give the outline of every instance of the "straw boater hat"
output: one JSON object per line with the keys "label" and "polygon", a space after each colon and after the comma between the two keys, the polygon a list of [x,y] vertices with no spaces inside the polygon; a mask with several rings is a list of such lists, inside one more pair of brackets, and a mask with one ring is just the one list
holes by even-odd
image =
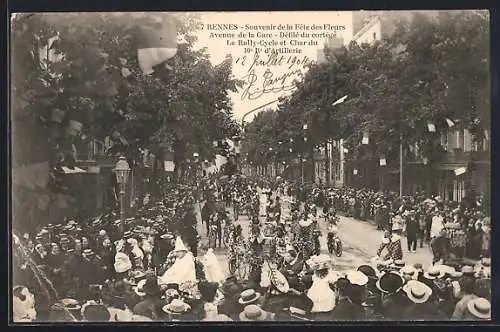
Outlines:
{"label": "straw boater hat", "polygon": [[403,287],[403,289],[407,295],[410,300],[415,303],[419,304],[427,302],[432,294],[432,289],[423,283],[415,280],[409,280]]}
{"label": "straw boater hat", "polygon": [[432,266],[428,271],[424,272],[424,277],[429,280],[431,280],[440,279],[444,277],[445,273],[441,270],[440,270],[438,266]]}
{"label": "straw boater hat", "polygon": [[400,273],[403,275],[412,275],[412,276],[416,275],[417,271],[417,270],[414,266],[410,265],[406,265],[400,269]]}
{"label": "straw boater hat", "polygon": [[474,268],[471,266],[470,266],[467,265],[462,267],[461,271],[463,275],[464,276],[468,276],[473,277],[474,275]]}
{"label": "straw boater hat", "polygon": [[261,309],[259,306],[255,305],[249,305],[244,308],[243,312],[240,313],[239,316],[240,321],[256,321],[267,320],[273,316],[269,313]]}
{"label": "straw boater hat", "polygon": [[242,292],[241,292],[240,296],[238,300],[238,303],[245,305],[249,304],[254,303],[260,298],[261,294],[253,289],[248,289]]}
{"label": "straw boater hat", "polygon": [[180,315],[189,312],[191,308],[191,306],[180,299],[173,299],[170,304],[163,306],[162,310],[165,312],[169,314],[176,315]]}
{"label": "straw boater hat", "polygon": [[178,236],[175,241],[175,246],[173,250],[174,252],[183,251],[188,251],[188,250],[184,244],[181,238],[181,237]]}
{"label": "straw boater hat", "polygon": [[65,299],[61,299],[59,302],[66,310],[73,311],[79,311],[81,310],[81,306],[79,303],[76,299],[66,298]]}
{"label": "straw boater hat", "polygon": [[469,302],[467,306],[469,313],[475,317],[479,319],[486,320],[490,320],[491,318],[491,305],[489,301],[487,299],[483,298],[477,298],[470,301]]}
{"label": "straw boater hat", "polygon": [[304,220],[304,219],[299,220],[298,222],[301,227],[306,227],[310,226],[313,222],[314,221],[310,218],[308,218]]}
{"label": "straw boater hat", "polygon": [[404,281],[401,276],[397,273],[393,272],[386,272],[388,273],[384,273],[376,283],[376,286],[381,292],[386,293],[394,293],[401,289],[404,283]]}
{"label": "straw boater hat", "polygon": [[351,284],[355,285],[364,286],[368,283],[369,279],[363,272],[355,270],[351,270],[346,273],[346,278],[348,279]]}

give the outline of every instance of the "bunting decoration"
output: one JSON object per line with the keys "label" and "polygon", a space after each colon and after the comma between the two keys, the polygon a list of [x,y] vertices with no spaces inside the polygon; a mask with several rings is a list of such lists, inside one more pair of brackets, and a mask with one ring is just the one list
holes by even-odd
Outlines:
{"label": "bunting decoration", "polygon": [[429,133],[430,132],[436,132],[436,128],[434,124],[432,123],[428,123],[427,125]]}
{"label": "bunting decoration", "polygon": [[455,168],[454,172],[456,176],[462,175],[462,174],[466,173],[467,169],[466,167],[461,167],[456,169]]}
{"label": "bunting decoration", "polygon": [[455,124],[451,119],[447,118],[446,117],[446,121],[448,125],[448,127],[453,127]]}
{"label": "bunting decoration", "polygon": [[353,169],[353,174],[356,175],[358,174],[358,170],[357,169]]}
{"label": "bunting decoration", "polygon": [[308,129],[308,125],[306,124],[303,125],[303,130],[307,130]]}
{"label": "bunting decoration", "polygon": [[379,161],[380,166],[386,166],[386,159],[385,158],[381,158]]}
{"label": "bunting decoration", "polygon": [[153,28],[143,25],[139,25],[137,34],[138,50],[137,52],[139,65],[142,72],[146,74],[150,74],[154,72],[153,68],[165,62],[175,56],[177,52],[177,30],[174,21],[171,19],[163,19],[156,16]]}
{"label": "bunting decoration", "polygon": [[489,140],[489,133],[487,129],[484,129],[484,136],[486,140]]}

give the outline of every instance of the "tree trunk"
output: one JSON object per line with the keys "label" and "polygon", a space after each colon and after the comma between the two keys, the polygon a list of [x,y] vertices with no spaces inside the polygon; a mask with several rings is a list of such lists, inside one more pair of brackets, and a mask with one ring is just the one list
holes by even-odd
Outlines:
{"label": "tree trunk", "polygon": [[184,157],[186,149],[186,145],[183,142],[176,140],[173,145],[174,155],[174,181],[177,182],[181,182],[184,175]]}

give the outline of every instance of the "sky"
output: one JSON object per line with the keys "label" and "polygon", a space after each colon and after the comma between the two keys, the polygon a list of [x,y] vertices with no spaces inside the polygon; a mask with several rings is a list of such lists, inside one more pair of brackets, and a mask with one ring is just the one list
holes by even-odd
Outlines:
{"label": "sky", "polygon": [[[296,11],[292,12],[209,12],[199,13],[204,28],[198,32],[198,47],[206,47],[212,64],[216,65],[223,61],[227,54],[231,54],[233,61],[233,73],[236,77],[245,81],[246,85],[236,93],[231,93],[235,118],[240,120],[245,113],[267,103],[275,101],[278,97],[291,93],[290,85],[294,79],[299,77],[305,70],[302,64],[310,60],[316,60],[318,49],[323,49],[326,40],[321,33],[332,33],[336,30],[332,26],[344,26],[344,31],[337,30],[337,36],[342,37],[347,44],[352,38],[352,11],[307,11],[301,12]],[[266,46],[258,46],[263,50],[256,61],[255,49],[248,54],[245,62],[243,59],[245,46],[228,45],[228,38],[219,34],[235,33],[237,37],[230,39],[236,42],[240,39],[247,42],[249,38],[238,38],[238,32],[245,32],[245,24],[262,26],[272,24],[276,27],[273,31],[261,30],[260,33],[271,33],[270,37],[253,38],[253,40],[278,43],[285,40],[289,45],[293,39],[304,42],[314,39],[318,45],[302,45],[297,47],[303,51],[299,54],[279,54],[276,59],[283,57],[281,64],[269,65],[270,53],[264,53]],[[234,24],[238,25],[238,30],[233,31],[226,29],[219,30],[212,24]],[[288,33],[292,32],[305,32],[310,34],[310,38],[305,37],[279,36],[280,32]],[[261,95],[252,93],[257,88],[262,88],[265,82],[271,82],[267,89],[275,90]],[[310,27],[314,25],[322,29],[299,31],[297,24],[302,24]],[[277,28],[281,24],[292,24],[292,29],[285,31]],[[260,110],[276,107],[277,101]],[[256,112],[245,118],[245,121],[251,121]],[[250,30],[256,36],[258,30]],[[288,48],[296,49],[295,46],[287,45]],[[267,79],[263,78],[267,69]],[[318,34],[311,39],[313,33]],[[251,94],[245,93],[246,88]],[[253,82],[249,87],[247,82]],[[276,48],[283,48],[277,44]]]}

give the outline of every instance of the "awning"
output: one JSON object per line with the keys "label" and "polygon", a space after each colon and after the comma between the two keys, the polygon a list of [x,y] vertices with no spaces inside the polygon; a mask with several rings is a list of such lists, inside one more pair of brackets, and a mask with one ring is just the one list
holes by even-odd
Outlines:
{"label": "awning", "polygon": [[444,164],[436,165],[436,169],[440,170],[451,171],[455,171],[455,169],[466,167],[467,167],[467,164],[466,164],[460,163],[462,164]]}
{"label": "awning", "polygon": [[71,169],[65,166],[62,166],[61,169],[64,174],[76,174],[86,173],[88,172],[83,169],[78,167],[73,167],[75,168]]}

